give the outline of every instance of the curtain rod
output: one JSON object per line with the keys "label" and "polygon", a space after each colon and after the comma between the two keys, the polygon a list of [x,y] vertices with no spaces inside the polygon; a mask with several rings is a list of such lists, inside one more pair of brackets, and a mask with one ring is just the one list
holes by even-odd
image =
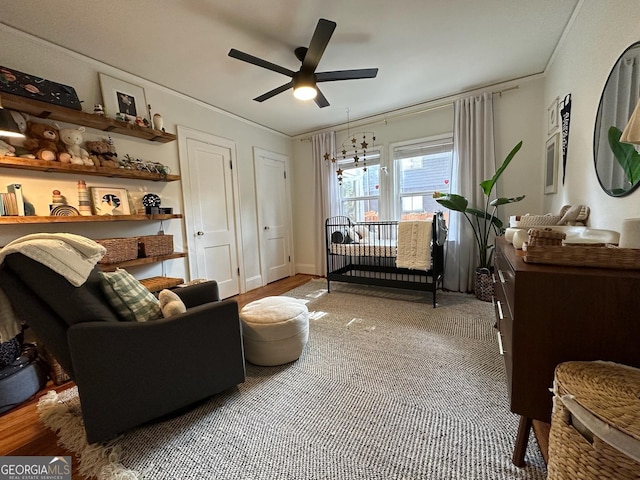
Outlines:
{"label": "curtain rod", "polygon": [[[412,107],[405,107],[380,114],[377,114],[362,118],[356,121],[351,123],[351,126],[358,125],[370,125],[378,123],[382,123],[387,124],[389,120],[393,120],[427,112],[432,111],[452,105],[454,101],[461,97],[477,90],[471,90],[460,94],[436,99],[430,102],[436,102],[440,100],[447,100],[442,103],[430,106],[423,109],[409,112],[402,112],[402,111]],[[501,97],[503,93],[514,90],[519,89],[519,84],[492,92],[493,95],[497,95]],[[319,132],[325,131],[328,129],[335,128],[346,124],[341,123],[316,131]],[[299,139],[301,141],[311,141],[311,136],[307,136]],[[374,119],[383,115],[382,119],[373,121],[366,123],[365,121],[369,119]],[[390,116],[387,115],[394,112],[399,112],[398,114]],[[342,130],[347,127],[343,127]]]}

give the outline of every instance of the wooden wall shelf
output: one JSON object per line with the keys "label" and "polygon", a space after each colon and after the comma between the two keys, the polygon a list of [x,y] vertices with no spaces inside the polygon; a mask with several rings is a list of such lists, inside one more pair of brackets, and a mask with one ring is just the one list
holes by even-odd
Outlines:
{"label": "wooden wall shelf", "polygon": [[125,268],[127,267],[145,265],[159,262],[167,260],[186,257],[186,253],[179,252],[175,252],[170,254],[161,256],[139,258],[123,262],[107,264],[97,264],[103,271],[115,271],[116,268]]}
{"label": "wooden wall shelf", "polygon": [[60,223],[85,223],[108,222],[135,221],[150,221],[159,220],[178,219],[183,218],[182,214],[158,214],[154,215],[130,215],[78,216],[0,216],[0,225],[7,224],[37,224]]}
{"label": "wooden wall shelf", "polygon": [[116,169],[103,167],[67,164],[54,161],[47,161],[14,157],[0,156],[0,167],[58,173],[121,178],[166,182],[176,181],[180,179],[180,175],[163,175],[161,174],[120,168]]}
{"label": "wooden wall shelf", "polygon": [[166,143],[176,140],[176,135],[150,128],[142,127],[113,119],[51,104],[6,93],[1,93],[0,97],[3,107],[9,109],[27,113],[32,116],[44,119],[49,119],[78,125],[108,132],[116,133],[155,142]]}

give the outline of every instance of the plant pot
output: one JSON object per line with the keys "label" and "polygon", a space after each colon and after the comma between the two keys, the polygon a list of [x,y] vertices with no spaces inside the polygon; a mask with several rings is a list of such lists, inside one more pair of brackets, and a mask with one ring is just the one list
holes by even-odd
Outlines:
{"label": "plant pot", "polygon": [[489,268],[477,268],[475,273],[474,290],[475,295],[480,301],[491,302],[494,294],[494,286],[492,273]]}

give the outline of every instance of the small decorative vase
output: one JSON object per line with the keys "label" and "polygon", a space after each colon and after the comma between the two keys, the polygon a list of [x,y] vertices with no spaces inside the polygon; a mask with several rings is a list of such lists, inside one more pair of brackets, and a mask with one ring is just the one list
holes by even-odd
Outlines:
{"label": "small decorative vase", "polygon": [[475,274],[474,291],[476,298],[482,301],[489,302],[493,300],[494,290],[493,278],[491,270],[487,268],[477,268]]}
{"label": "small decorative vase", "polygon": [[154,129],[162,131],[163,129],[163,117],[159,114],[157,113],[153,115],[153,125]]}

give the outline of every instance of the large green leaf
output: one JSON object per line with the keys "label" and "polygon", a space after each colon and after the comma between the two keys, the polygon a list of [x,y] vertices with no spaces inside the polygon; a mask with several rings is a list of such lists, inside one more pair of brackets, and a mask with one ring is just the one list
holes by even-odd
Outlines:
{"label": "large green leaf", "polygon": [[632,144],[619,142],[623,131],[614,126],[613,126],[609,128],[608,135],[609,144],[614,155],[618,162],[621,166],[627,178],[632,185],[635,185],[640,179],[640,155]]}
{"label": "large green leaf", "polygon": [[444,194],[434,199],[439,203],[439,204],[449,209],[456,211],[465,212],[468,206],[468,202],[466,198],[460,195],[454,194]]}
{"label": "large green leaf", "polygon": [[487,220],[491,220],[491,223],[497,227],[497,228],[502,229],[503,223],[497,216],[493,216],[489,213],[485,211],[473,208],[467,208],[466,211],[467,214],[470,214],[482,219]]}
{"label": "large green leaf", "polygon": [[490,204],[492,206],[498,206],[511,203],[515,203],[520,201],[526,197],[523,195],[521,196],[509,198],[503,197],[497,198],[491,201]]}
{"label": "large green leaf", "polygon": [[495,173],[491,179],[482,181],[480,184],[485,194],[485,195],[489,196],[496,183],[498,179],[522,146],[522,141],[520,141],[511,151],[505,159],[502,164]]}

